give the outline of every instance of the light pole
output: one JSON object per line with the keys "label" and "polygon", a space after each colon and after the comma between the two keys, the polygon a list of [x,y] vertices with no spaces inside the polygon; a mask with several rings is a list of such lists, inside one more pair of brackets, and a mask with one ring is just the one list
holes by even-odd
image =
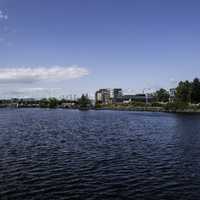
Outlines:
{"label": "light pole", "polygon": [[148,103],[148,93],[145,93],[145,91],[151,91],[151,88],[144,88],[143,90],[143,94],[145,94],[145,101],[147,105]]}

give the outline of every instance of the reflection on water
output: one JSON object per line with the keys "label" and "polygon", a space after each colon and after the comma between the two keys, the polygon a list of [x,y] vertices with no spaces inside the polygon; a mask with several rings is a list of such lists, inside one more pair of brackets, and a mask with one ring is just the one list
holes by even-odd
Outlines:
{"label": "reflection on water", "polygon": [[184,115],[161,113],[106,111],[88,111],[84,112],[69,110],[16,109],[1,109],[0,114],[0,199],[82,199],[86,200],[101,199],[150,199],[154,200],[169,199],[199,199],[200,193],[200,115]]}

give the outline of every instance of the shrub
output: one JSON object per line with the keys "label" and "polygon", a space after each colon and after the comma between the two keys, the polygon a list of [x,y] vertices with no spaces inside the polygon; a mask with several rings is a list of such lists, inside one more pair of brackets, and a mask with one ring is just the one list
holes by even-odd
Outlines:
{"label": "shrub", "polygon": [[175,111],[179,109],[182,110],[189,108],[189,107],[188,103],[182,102],[174,102],[172,103],[168,103],[163,107],[168,111]]}

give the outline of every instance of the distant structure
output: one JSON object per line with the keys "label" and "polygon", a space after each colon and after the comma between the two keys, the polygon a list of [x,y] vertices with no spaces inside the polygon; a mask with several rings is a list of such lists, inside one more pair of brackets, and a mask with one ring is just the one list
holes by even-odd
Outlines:
{"label": "distant structure", "polygon": [[135,95],[124,95],[123,97],[123,101],[124,103],[137,102],[142,102],[149,103],[155,101],[155,97],[150,94],[137,94]]}
{"label": "distant structure", "polygon": [[112,103],[122,102],[123,96],[123,92],[121,88],[115,88],[111,90],[110,89],[111,95],[111,99]]}
{"label": "distant structure", "polygon": [[131,95],[133,94],[127,95],[123,95],[123,90],[120,88],[116,88],[112,89],[99,89],[95,94],[95,102],[99,104],[119,103],[123,103],[138,102],[142,102],[149,103],[154,101],[156,99],[150,94],[141,94]]}
{"label": "distant structure", "polygon": [[135,99],[135,95],[129,94],[123,96],[123,101],[124,103],[128,103],[134,101]]}
{"label": "distant structure", "polygon": [[95,94],[95,99],[96,103],[104,104],[115,103],[119,102],[123,102],[123,92],[121,88],[108,89],[108,88],[106,89],[99,89]]}
{"label": "distant structure", "polygon": [[101,104],[109,104],[111,101],[111,94],[110,89],[102,89],[98,90],[95,94],[95,102]]}

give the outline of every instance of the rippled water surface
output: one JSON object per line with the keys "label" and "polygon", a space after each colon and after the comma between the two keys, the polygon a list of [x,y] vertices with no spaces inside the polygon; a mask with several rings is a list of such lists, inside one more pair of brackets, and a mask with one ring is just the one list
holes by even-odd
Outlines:
{"label": "rippled water surface", "polygon": [[86,111],[82,112],[74,110],[12,109],[0,109],[0,199],[12,200],[23,199],[56,199],[111,200],[125,200],[129,199],[140,200],[144,199],[161,200],[167,199],[196,200],[200,198],[200,115],[184,115],[161,113],[106,111]]}

